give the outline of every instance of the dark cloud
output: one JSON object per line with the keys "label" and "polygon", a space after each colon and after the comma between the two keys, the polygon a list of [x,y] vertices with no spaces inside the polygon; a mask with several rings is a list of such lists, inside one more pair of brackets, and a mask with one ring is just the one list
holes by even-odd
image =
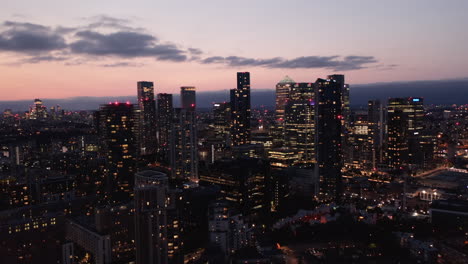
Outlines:
{"label": "dark cloud", "polygon": [[[153,58],[160,61],[183,62],[192,61],[204,64],[217,64],[232,67],[256,67],[294,69],[324,68],[339,71],[356,70],[366,68],[374,68],[380,70],[393,69],[397,65],[384,65],[372,56],[303,56],[291,59],[279,57],[267,58],[253,58],[237,56],[217,56],[205,57],[202,50],[195,48],[182,48],[175,44],[164,42],[154,35],[141,28],[133,27],[130,20],[101,15],[87,18],[88,24],[75,27],[49,27],[37,24],[21,22],[7,21],[0,26],[0,51],[7,51],[23,54],[24,58],[19,58],[19,63],[37,63],[45,61],[64,61],[65,65],[76,65],[91,60],[95,57],[112,57],[127,60],[133,58]],[[133,67],[139,64],[118,62],[100,65],[104,67]]]}
{"label": "dark cloud", "polygon": [[199,55],[203,54],[203,51],[199,49],[195,48],[188,48],[188,52],[189,50],[190,54],[195,55]]}
{"label": "dark cloud", "polygon": [[93,31],[80,31],[75,34],[75,36],[78,40],[70,44],[71,51],[74,53],[92,55],[104,56],[108,55],[122,57],[154,57],[160,60],[165,60],[179,62],[187,60],[186,51],[185,51],[172,44],[161,44],[156,37],[151,35],[137,32],[126,32],[122,31],[113,33],[105,34]]}
{"label": "dark cloud", "polygon": [[337,71],[352,70],[365,68],[367,64],[375,63],[378,61],[372,56],[349,56],[342,58],[339,56],[308,56],[298,57],[290,60],[278,57],[267,59],[258,59],[233,56],[226,57],[216,56],[206,58],[201,61],[204,64],[224,64],[228,66],[257,66],[271,68],[285,68],[289,69],[308,68],[329,68]]}
{"label": "dark cloud", "polygon": [[68,59],[65,57],[56,56],[52,55],[45,55],[43,56],[34,56],[27,58],[22,61],[24,63],[36,63],[45,62],[60,61],[64,61]]}
{"label": "dark cloud", "polygon": [[21,23],[9,21],[3,22],[4,31],[0,32],[0,50],[6,51],[28,53],[46,52],[50,51],[63,49],[67,47],[64,37],[57,33],[51,28],[40,25],[29,23]]}

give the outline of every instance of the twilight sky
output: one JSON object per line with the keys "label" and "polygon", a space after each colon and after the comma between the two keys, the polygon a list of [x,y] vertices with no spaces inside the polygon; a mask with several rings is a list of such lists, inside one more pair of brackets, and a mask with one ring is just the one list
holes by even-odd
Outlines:
{"label": "twilight sky", "polygon": [[29,0],[0,0],[0,100],[44,98],[61,98],[75,96],[101,96],[132,95],[136,93],[136,81],[141,80],[155,81],[156,92],[178,93],[181,85],[195,85],[199,91],[230,89],[235,86],[235,71],[251,71],[252,88],[271,88],[287,74],[297,81],[312,81],[332,73],[345,73],[349,84],[419,80],[462,78],[468,77],[468,0],[398,0],[386,1],[364,0],[349,1],[277,0],[243,0],[231,1],[209,0],[198,1],[164,0],[86,0],[74,1],[52,0],[33,1]]}

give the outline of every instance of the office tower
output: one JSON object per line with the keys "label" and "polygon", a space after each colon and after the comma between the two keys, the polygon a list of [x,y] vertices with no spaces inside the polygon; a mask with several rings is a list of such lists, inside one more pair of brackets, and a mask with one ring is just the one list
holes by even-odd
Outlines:
{"label": "office tower", "polygon": [[196,92],[195,87],[189,86],[185,86],[181,87],[181,108],[194,111],[196,107]]}
{"label": "office tower", "polygon": [[423,131],[424,116],[423,99],[418,97],[410,97],[408,98],[390,98],[388,102],[388,155],[389,167],[392,169],[399,169],[407,166],[412,167],[421,165],[424,159],[424,155],[420,143]]}
{"label": "office tower", "polygon": [[279,82],[276,86],[275,114],[274,142],[278,145],[282,145],[284,138],[283,131],[284,133],[285,110],[286,104],[288,100],[291,88],[295,83],[289,76],[285,76],[284,79]]}
{"label": "office tower", "polygon": [[382,164],[384,157],[383,149],[385,132],[386,118],[386,112],[385,107],[380,100],[370,100],[368,103],[368,139],[371,150],[371,154],[372,168],[377,168],[377,164]]}
{"label": "office tower", "polygon": [[284,113],[284,142],[285,146],[295,151],[299,154],[299,158],[298,162],[307,163],[316,163],[315,150],[315,109],[316,101],[314,87],[316,86],[312,83],[295,83],[290,89],[289,98],[286,103]]}
{"label": "office tower", "polygon": [[156,119],[156,106],[154,96],[154,87],[153,82],[139,81],[137,85],[138,106],[140,111],[140,129],[141,131],[139,141],[139,151],[141,155],[154,154],[156,151],[157,146]]}
{"label": "office tower", "polygon": [[173,101],[172,94],[161,93],[157,95],[157,116],[158,146],[158,160],[168,164],[170,161],[170,157],[169,153],[170,149],[169,147],[171,135],[171,129],[173,118]]}
{"label": "office tower", "polygon": [[366,169],[372,169],[372,158],[371,143],[369,140],[369,123],[367,113],[353,113],[351,116],[351,129],[348,135],[348,160],[344,162],[346,167],[350,167],[358,169],[363,171]]}
{"label": "office tower", "polygon": [[231,142],[233,146],[237,146],[246,144],[250,144],[250,132],[251,134],[250,125],[251,112],[250,91],[250,72],[237,72],[237,89],[231,89],[230,94],[232,119],[231,132],[232,142]]}
{"label": "office tower", "polygon": [[215,133],[215,137],[219,139],[225,140],[227,142],[231,141],[229,137],[230,133],[231,113],[230,103],[226,102],[222,102],[224,103],[214,103],[212,108],[213,116],[214,127]]}
{"label": "office tower", "polygon": [[178,108],[174,108],[174,117],[171,128],[170,155],[172,175],[173,178],[185,180],[189,179],[193,181],[198,181],[198,146],[196,122],[196,112],[190,109]]}
{"label": "office tower", "polygon": [[164,264],[168,263],[168,243],[167,239],[168,235],[167,224],[167,209],[168,201],[167,197],[168,191],[168,179],[165,173],[155,171],[148,170],[135,173],[135,233],[136,255],[136,263],[153,263]]}
{"label": "office tower", "polygon": [[128,200],[133,195],[133,175],[136,170],[136,166],[135,162],[137,151],[137,147],[138,121],[139,113],[132,104],[115,102],[107,105],[102,105],[99,112],[100,121],[99,124],[99,132],[102,145],[101,153],[107,160],[105,191],[105,198],[112,202],[119,202]]}
{"label": "office tower", "polygon": [[342,81],[330,79],[318,79],[316,82],[316,100],[318,104],[317,111],[317,148],[318,170],[320,182],[320,192],[324,199],[339,199],[342,191],[341,181],[342,157],[342,121],[343,117],[342,93],[344,80],[344,76]]}

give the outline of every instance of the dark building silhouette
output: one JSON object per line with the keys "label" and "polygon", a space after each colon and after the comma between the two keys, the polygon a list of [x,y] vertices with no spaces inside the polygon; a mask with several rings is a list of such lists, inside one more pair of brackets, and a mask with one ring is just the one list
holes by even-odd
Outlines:
{"label": "dark building silhouette", "polygon": [[250,72],[237,72],[237,88],[230,90],[231,109],[232,117],[231,132],[232,142],[231,142],[233,146],[237,146],[246,144],[250,144],[250,139],[251,129],[250,125],[251,113],[250,88]]}
{"label": "dark building silhouette", "polygon": [[162,93],[157,95],[157,120],[158,142],[158,160],[167,164],[169,164],[170,157],[169,153],[170,149],[169,147],[171,134],[171,127],[174,113],[173,112],[173,98],[172,94]]}
{"label": "dark building silhouette", "polygon": [[317,110],[317,148],[318,170],[320,182],[320,192],[324,199],[338,199],[342,191],[341,175],[342,163],[342,138],[341,136],[343,131],[342,122],[343,117],[342,92],[344,81],[339,81],[331,79],[319,79],[316,81],[317,97],[317,101],[318,105]]}
{"label": "dark building silhouette", "polygon": [[140,129],[141,131],[139,141],[139,151],[141,155],[154,154],[156,151],[157,138],[156,127],[157,129],[156,120],[156,106],[154,96],[154,86],[152,82],[141,81],[137,83],[137,89],[138,105],[140,112]]}
{"label": "dark building silhouette", "polygon": [[105,180],[105,198],[113,203],[118,203],[130,199],[133,195],[133,176],[136,170],[137,141],[138,135],[138,121],[139,113],[132,104],[115,102],[106,105],[102,105],[99,112],[100,120],[99,128],[100,138],[102,146],[101,151],[102,156],[107,159],[107,164]]}
{"label": "dark building silhouette", "polygon": [[195,87],[191,86],[182,86],[181,89],[181,108],[189,110],[195,111],[196,107],[196,91]]}
{"label": "dark building silhouette", "polygon": [[370,147],[371,153],[372,168],[377,168],[377,165],[383,163],[384,155],[384,147],[386,119],[386,108],[380,100],[370,100],[368,103],[368,139]]}
{"label": "dark building silhouette", "polygon": [[168,245],[167,238],[168,234],[167,225],[167,209],[168,201],[167,197],[169,185],[167,176],[161,172],[147,170],[135,173],[135,233],[136,255],[136,263],[156,263],[161,264],[168,263]]}

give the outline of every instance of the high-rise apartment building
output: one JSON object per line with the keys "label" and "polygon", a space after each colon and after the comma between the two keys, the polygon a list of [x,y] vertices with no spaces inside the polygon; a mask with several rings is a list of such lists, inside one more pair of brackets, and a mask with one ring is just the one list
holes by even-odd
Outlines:
{"label": "high-rise apartment building", "polygon": [[169,165],[170,159],[170,154],[169,156],[170,148],[171,129],[173,118],[173,99],[172,94],[162,93],[157,94],[157,124],[158,146],[158,161],[163,162]]}
{"label": "high-rise apartment building", "polygon": [[343,112],[342,94],[344,82],[344,76],[343,80],[327,79],[318,79],[316,82],[316,99],[318,104],[317,111],[317,148],[318,170],[320,182],[320,192],[324,199],[339,199],[342,191],[342,179],[341,175],[342,163],[342,136],[343,130],[342,126]]}
{"label": "high-rise apartment building", "polygon": [[169,184],[166,174],[157,171],[147,170],[135,173],[135,233],[136,255],[136,263],[153,263],[164,264],[168,263],[168,240],[167,219],[168,193]]}
{"label": "high-rise apartment building", "polygon": [[102,145],[101,152],[102,156],[107,159],[105,190],[105,198],[114,203],[125,201],[129,199],[133,196],[133,176],[136,170],[136,164],[138,129],[138,123],[139,113],[136,109],[133,104],[116,102],[102,105],[99,112],[99,134]]}
{"label": "high-rise apartment building", "polygon": [[380,100],[370,100],[368,103],[368,139],[370,147],[371,153],[372,168],[377,168],[377,165],[383,163],[384,155],[384,142],[385,138],[386,126],[386,109]]}
{"label": "high-rise apartment building", "polygon": [[138,105],[140,112],[140,129],[141,131],[139,141],[139,153],[142,155],[152,154],[156,153],[157,145],[156,106],[154,96],[154,87],[153,82],[141,81],[137,83],[137,93]]}
{"label": "high-rise apartment building", "polygon": [[231,142],[233,146],[237,146],[246,144],[250,144],[250,139],[251,129],[250,125],[251,113],[250,90],[250,72],[237,72],[237,89],[231,89],[230,94],[232,119],[231,132],[232,142]]}

